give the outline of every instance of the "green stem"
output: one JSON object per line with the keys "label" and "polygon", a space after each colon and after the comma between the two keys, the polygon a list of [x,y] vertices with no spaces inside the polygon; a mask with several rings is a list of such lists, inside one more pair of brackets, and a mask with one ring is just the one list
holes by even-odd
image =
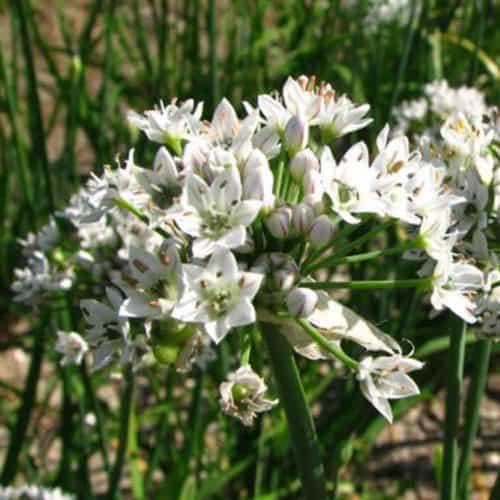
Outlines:
{"label": "green stem", "polygon": [[132,402],[134,387],[134,377],[131,365],[127,366],[125,373],[125,388],[122,395],[120,417],[119,444],[115,462],[110,476],[107,498],[112,499],[117,498],[119,491],[119,485],[128,447],[128,435],[129,431],[131,414],[133,410]]}
{"label": "green stem", "polygon": [[499,472],[496,479],[495,483],[490,493],[490,495],[489,500],[498,500],[499,497],[500,499],[500,472]]}
{"label": "green stem", "polygon": [[281,402],[284,407],[288,423],[294,455],[301,479],[304,497],[309,500],[321,500],[326,499],[326,489],[323,465],[321,459],[320,449],[313,421],[306,400],[299,373],[291,350],[287,340],[270,325],[262,323],[263,335],[267,345],[275,378],[278,386]]}
{"label": "green stem", "polygon": [[[118,207],[131,213],[144,223],[149,225],[149,218],[139,209],[131,204],[126,200],[122,198],[115,198],[114,201]],[[158,227],[154,227],[153,230],[162,236],[166,238],[170,238],[170,235],[163,229]]]}
{"label": "green stem", "polygon": [[411,4],[410,17],[407,30],[407,36],[397,75],[393,90],[388,118],[390,119],[392,110],[398,99],[401,89],[401,84],[408,65],[411,50],[413,43],[414,36],[417,30],[420,20],[420,14],[421,10],[418,0],[413,0]]}
{"label": "green stem", "polygon": [[210,0],[209,5],[209,36],[210,58],[210,64],[209,64],[211,88],[212,110],[214,109],[219,98],[218,80],[217,71],[217,2],[214,0]]}
{"label": "green stem", "polygon": [[444,440],[444,451],[442,469],[441,500],[455,500],[457,491],[457,466],[458,444],[459,418],[462,386],[463,384],[463,375],[466,333],[466,322],[460,321],[453,317],[450,322],[450,362],[448,372],[448,381],[446,401],[445,431]]}
{"label": "green stem", "polygon": [[417,279],[395,280],[377,280],[355,281],[328,281],[306,282],[301,282],[299,286],[306,288],[323,290],[342,289],[362,290],[385,289],[412,288],[427,289],[431,284],[431,278],[415,278]]}
{"label": "green stem", "polygon": [[467,497],[468,481],[470,473],[470,460],[472,453],[474,441],[478,429],[480,416],[480,407],[487,380],[488,368],[491,351],[491,340],[480,340],[474,348],[474,367],[469,387],[466,405],[466,409],[464,435],[463,447],[458,470],[458,485],[457,490],[459,494],[465,498]]}
{"label": "green stem", "polygon": [[305,272],[309,273],[322,268],[331,267],[343,264],[349,264],[361,262],[387,256],[403,253],[408,250],[415,247],[415,242],[407,242],[401,245],[392,248],[367,252],[359,254],[347,256],[343,256],[333,255],[310,265],[305,268]]}
{"label": "green stem", "polygon": [[284,165],[284,159],[280,157],[278,164],[276,172],[275,180],[274,189],[275,194],[279,197],[281,192],[283,179]]}
{"label": "green stem", "polygon": [[108,449],[107,447],[109,442],[104,424],[104,419],[99,401],[95,393],[91,378],[88,373],[86,364],[84,361],[80,367],[80,372],[85,391],[90,403],[92,410],[96,417],[96,426],[98,441],[103,463],[104,469],[109,476],[110,468],[111,470],[108,454]]}
{"label": "green stem", "polygon": [[132,401],[129,420],[128,441],[128,453],[129,459],[132,490],[134,500],[142,500],[145,498],[143,476],[140,466],[139,446],[138,439],[138,429],[137,416],[134,402]]}
{"label": "green stem", "polygon": [[31,6],[29,1],[13,1],[12,3],[17,12],[20,25],[22,42],[23,49],[29,86],[29,102],[32,113],[30,113],[31,121],[30,125],[33,142],[33,146],[34,158],[40,162],[45,182],[45,193],[50,213],[54,210],[54,198],[50,176],[50,172],[45,140],[45,135],[40,103],[38,93],[38,84],[34,65],[31,40],[28,26],[28,22],[32,15]]}
{"label": "green stem", "polygon": [[358,370],[359,363],[348,355],[339,347],[338,347],[327,339],[315,328],[306,320],[302,319],[296,319],[297,323],[302,327],[306,334],[312,338],[316,343],[350,368],[354,370]]}
{"label": "green stem", "polygon": [[45,337],[46,325],[42,323],[35,333],[35,341],[29,370],[25,385],[22,402],[11,437],[7,454],[0,479],[0,484],[8,485],[14,478],[17,471],[19,455],[24,442],[34,405],[36,396],[38,382],[40,379],[40,371],[45,345]]}

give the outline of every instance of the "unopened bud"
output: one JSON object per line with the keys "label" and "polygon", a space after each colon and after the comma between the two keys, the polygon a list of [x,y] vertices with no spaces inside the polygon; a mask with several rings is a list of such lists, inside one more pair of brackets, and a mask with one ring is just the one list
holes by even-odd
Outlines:
{"label": "unopened bud", "polygon": [[293,208],[292,219],[292,226],[295,233],[300,234],[304,234],[308,233],[311,228],[313,222],[315,218],[315,213],[313,208],[309,205],[305,203],[301,203]]}
{"label": "unopened bud", "polygon": [[244,244],[240,246],[235,250],[239,253],[246,254],[248,254],[253,253],[255,249],[255,243],[253,239],[247,234]]}
{"label": "unopened bud", "polygon": [[286,298],[286,303],[289,311],[293,316],[300,317],[306,317],[312,314],[317,305],[318,299],[317,293],[313,290],[305,288],[293,288],[288,294]]}
{"label": "unopened bud", "polygon": [[274,271],[272,276],[275,287],[278,290],[288,290],[292,288],[297,280],[298,270],[292,267],[286,267]]}
{"label": "unopened bud", "polygon": [[297,152],[291,161],[290,166],[290,171],[293,178],[298,181],[302,180],[307,171],[314,170],[319,171],[320,164],[318,160],[314,154],[310,149],[305,149],[305,150]]}
{"label": "unopened bud", "polygon": [[272,172],[268,166],[262,166],[254,170],[249,170],[243,180],[243,193],[244,199],[252,199],[262,201],[262,208],[265,210],[269,210],[273,207],[275,198],[273,192],[273,184],[274,180]]}
{"label": "unopened bud", "polygon": [[299,272],[299,268],[293,258],[286,254],[277,252],[261,255],[256,261],[251,270],[265,275],[265,287],[271,290],[290,290],[294,285],[297,280]]}
{"label": "unopened bud", "polygon": [[320,172],[316,170],[310,169],[305,174],[303,178],[303,184],[304,194],[308,201],[312,203],[318,202],[322,199],[324,191]]}
{"label": "unopened bud", "polygon": [[288,121],[284,133],[284,137],[287,148],[291,155],[303,149],[307,146],[309,138],[309,126],[306,118],[300,115],[293,115]]}
{"label": "unopened bud", "polygon": [[271,235],[278,239],[286,239],[290,232],[291,220],[292,212],[290,208],[286,207],[281,207],[270,214],[265,220],[265,224]]}
{"label": "unopened bud", "polygon": [[309,235],[310,241],[313,245],[320,246],[324,245],[330,242],[333,236],[334,228],[332,223],[329,218],[325,215],[321,215],[316,219],[312,225]]}

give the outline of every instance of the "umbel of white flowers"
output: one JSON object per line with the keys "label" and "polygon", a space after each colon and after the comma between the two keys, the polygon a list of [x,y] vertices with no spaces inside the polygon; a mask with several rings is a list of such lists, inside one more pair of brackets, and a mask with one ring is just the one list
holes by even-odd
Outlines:
{"label": "umbel of white flowers", "polygon": [[63,493],[59,488],[51,489],[35,485],[24,485],[17,487],[4,487],[0,486],[0,500],[75,500],[74,496],[69,494]]}
{"label": "umbel of white flowers", "polygon": [[[240,117],[227,99],[222,99],[209,120],[203,118],[203,107],[192,100],[161,105],[142,114],[129,112],[130,124],[142,130],[157,149],[152,166],[138,166],[132,148],[124,162],[105,167],[101,176],[92,175],[63,211],[56,213],[44,230],[21,241],[28,266],[15,272],[14,290],[17,301],[38,305],[69,288],[87,290],[90,297],[81,299],[81,308],[88,327],[85,334],[59,332],[56,349],[63,355],[61,363],[78,362],[90,352],[94,370],[131,362],[135,370],[151,364],[172,364],[181,372],[196,365],[203,369],[215,355],[214,347],[236,331],[243,343],[259,329],[258,324],[268,323],[285,336],[296,352],[310,359],[337,359],[358,377],[364,396],[390,421],[392,417],[388,400],[418,394],[418,388],[407,374],[423,365],[403,354],[396,341],[332,297],[328,291],[339,284],[318,277],[333,274],[344,257],[334,235],[356,225],[394,222],[405,236],[398,246],[381,251],[421,263],[418,274],[405,281],[426,292],[435,314],[447,308],[489,337],[500,337],[500,299],[496,253],[490,244],[490,228],[497,224],[500,201],[492,183],[496,175],[498,127],[462,110],[443,116],[436,133],[423,136],[414,150],[405,136],[391,134],[388,124],[378,133],[374,150],[359,141],[344,151],[342,137],[370,125],[369,104],[355,104],[346,96],[338,95],[330,84],[302,76],[286,80],[281,93],[259,95],[255,107],[244,101],[245,116]],[[265,397],[266,383],[248,365],[248,351],[241,365],[220,388],[223,410],[249,424],[257,413],[272,408],[274,401]],[[366,350],[360,362],[349,357],[341,347],[352,341]],[[75,237],[67,240],[58,221],[62,216],[73,224]],[[356,248],[357,241],[346,241],[346,247]],[[365,289],[378,286],[367,280]]]}

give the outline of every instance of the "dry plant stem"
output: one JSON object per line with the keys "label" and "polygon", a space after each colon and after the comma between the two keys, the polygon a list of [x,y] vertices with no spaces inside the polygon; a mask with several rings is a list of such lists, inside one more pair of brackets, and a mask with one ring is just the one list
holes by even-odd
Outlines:
{"label": "dry plant stem", "polygon": [[277,384],[281,402],[286,414],[292,447],[302,484],[303,497],[309,500],[322,500],[327,498],[323,464],[321,460],[320,450],[315,428],[306,400],[299,374],[292,351],[286,339],[270,324],[261,324],[263,334],[270,356],[271,363]]}
{"label": "dry plant stem", "polygon": [[453,317],[450,320],[450,349],[449,353],[450,357],[450,362],[448,370],[448,384],[447,388],[444,445],[444,452],[442,468],[441,491],[441,500],[455,500],[457,495],[458,443],[459,420],[461,396],[463,381],[463,375],[465,348],[466,332],[466,323]]}
{"label": "dry plant stem", "polygon": [[471,467],[470,461],[472,453],[474,441],[477,433],[480,417],[480,410],[481,402],[487,382],[488,369],[492,342],[489,340],[480,340],[474,347],[474,366],[467,397],[463,447],[458,472],[458,485],[457,492],[463,499],[468,498],[469,479]]}

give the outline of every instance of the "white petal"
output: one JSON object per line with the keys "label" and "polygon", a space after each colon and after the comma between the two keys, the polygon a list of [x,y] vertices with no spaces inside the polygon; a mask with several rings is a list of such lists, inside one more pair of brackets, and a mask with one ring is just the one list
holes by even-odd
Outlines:
{"label": "white petal", "polygon": [[216,241],[208,238],[197,238],[193,243],[192,247],[193,257],[202,259],[205,258],[212,254],[217,247]]}
{"label": "white petal", "polygon": [[229,250],[219,248],[213,253],[207,265],[208,272],[214,276],[216,276],[222,273],[225,281],[232,282],[236,281],[238,278],[238,270],[236,258],[234,256]]}
{"label": "white petal", "polygon": [[246,229],[240,225],[235,227],[216,241],[215,245],[224,248],[233,249],[238,247],[244,244],[246,239]]}
{"label": "white petal", "polygon": [[249,299],[243,297],[234,308],[229,312],[228,317],[228,324],[233,327],[241,326],[254,323],[256,319],[255,309]]}
{"label": "white petal", "polygon": [[362,392],[365,397],[375,408],[378,411],[391,423],[393,422],[393,418],[392,411],[390,405],[387,400],[380,396],[375,389],[371,378],[368,378],[360,383],[360,387]]}
{"label": "white petal", "polygon": [[224,210],[229,212],[235,204],[240,202],[242,193],[242,187],[240,175],[237,167],[233,166],[224,170],[222,174],[218,175],[210,188],[210,194],[211,198],[219,210]]}
{"label": "white petal", "polygon": [[262,283],[264,277],[261,273],[247,272],[241,273],[239,284],[242,283],[240,290],[241,296],[249,299],[253,299],[257,293]]}
{"label": "white petal", "polygon": [[207,333],[216,344],[220,343],[221,340],[226,336],[230,329],[227,318],[225,316],[214,321],[207,322],[203,325]]}
{"label": "white petal", "polygon": [[141,296],[141,294],[135,294],[133,298],[127,298],[122,304],[119,310],[119,315],[125,317],[143,318],[148,317],[156,316],[161,312],[160,308],[154,308],[149,305],[149,302],[146,296]]}
{"label": "white petal", "polygon": [[245,227],[251,224],[258,214],[262,206],[262,202],[257,200],[245,200],[238,204],[234,209],[231,215],[232,222],[236,224],[240,224]]}
{"label": "white petal", "polygon": [[235,133],[238,129],[239,121],[235,111],[230,102],[225,98],[223,98],[216,108],[212,120],[212,125],[221,141],[234,137]]}

